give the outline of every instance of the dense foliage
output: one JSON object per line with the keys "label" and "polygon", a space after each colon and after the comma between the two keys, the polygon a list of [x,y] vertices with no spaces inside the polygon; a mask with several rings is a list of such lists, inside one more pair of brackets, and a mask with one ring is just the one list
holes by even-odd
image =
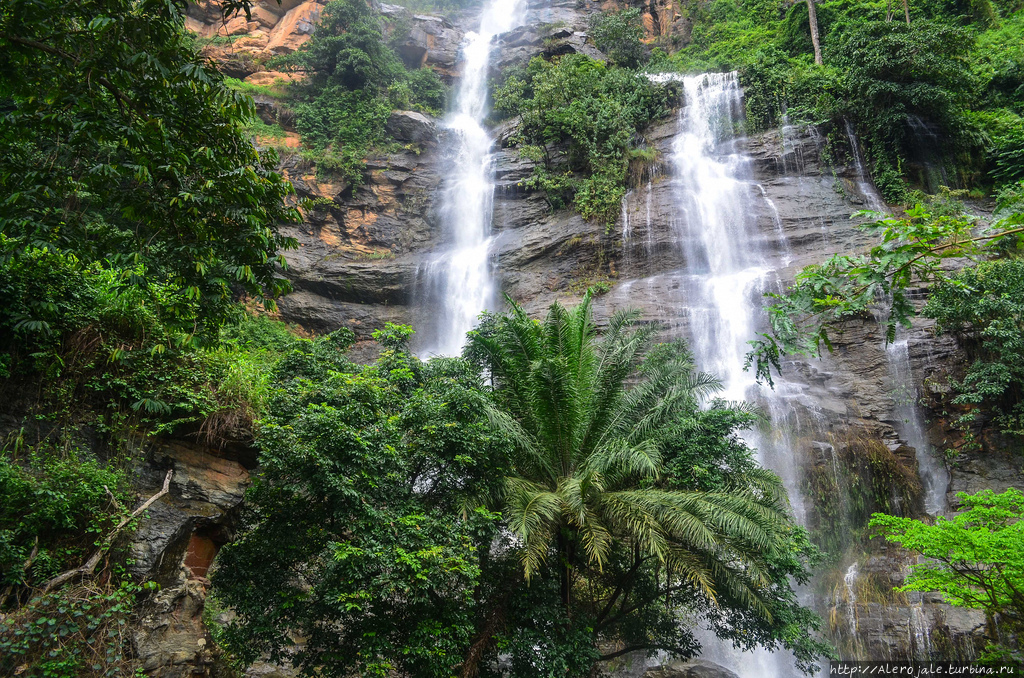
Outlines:
{"label": "dense foliage", "polygon": [[497,527],[496,516],[477,509],[477,493],[486,493],[499,475],[502,440],[491,431],[478,411],[479,376],[459,359],[440,359],[424,364],[408,353],[405,328],[392,327],[376,336],[387,348],[376,364],[363,368],[347,361],[344,351],[352,335],[341,334],[324,337],[287,355],[275,371],[276,393],[260,434],[262,472],[249,494],[240,538],[224,549],[215,581],[220,597],[238,611],[241,621],[225,630],[227,643],[243,662],[250,662],[266,651],[276,659],[287,659],[288,632],[301,630],[308,638],[306,649],[294,659],[309,672],[318,666],[340,674],[356,669],[366,675],[386,675],[391,668],[405,675],[446,676],[461,662],[474,630],[474,593],[480,584],[480,567]]}
{"label": "dense foliage", "polygon": [[671,98],[666,88],[656,85],[640,73],[626,68],[612,66],[583,55],[571,54],[550,60],[536,57],[524,68],[512,69],[495,95],[495,108],[502,115],[515,118],[518,123],[515,141],[524,155],[538,163],[533,175],[524,182],[528,187],[544,190],[552,207],[574,206],[586,219],[614,220],[626,189],[630,159],[650,157],[650,153],[637,137],[653,120],[666,114]]}
{"label": "dense foliage", "polygon": [[639,8],[634,8],[615,13],[598,13],[591,16],[590,33],[596,46],[616,64],[628,68],[637,68],[646,62],[647,50],[642,41],[645,36]]}
{"label": "dense foliage", "polygon": [[0,540],[0,609],[8,608],[10,603],[18,602],[30,588],[37,588],[51,578],[80,563],[93,548],[93,542],[107,532],[121,513],[118,506],[127,503],[127,475],[114,468],[107,468],[73,451],[63,454],[44,448],[29,450],[22,448],[20,461],[13,449],[0,455]]}
{"label": "dense foliage", "polygon": [[[343,353],[352,336],[338,333],[297,347],[276,366],[269,415],[260,427],[261,474],[249,494],[239,539],[222,550],[214,582],[220,599],[240,616],[217,634],[242,665],[265,653],[280,661],[292,660],[309,675],[318,670],[413,676],[490,675],[500,654],[519,675],[588,675],[595,661],[625,652],[600,652],[597,641],[617,642],[630,650],[664,649],[689,657],[700,647],[680,619],[690,617],[743,646],[790,647],[805,666],[827,649],[811,636],[818,621],[798,604],[787,577],[804,581],[813,550],[789,518],[779,479],[756,466],[734,429],[751,424],[750,414],[718,406],[705,411],[698,406],[716,382],[693,372],[687,354],[674,345],[651,350],[651,334],[620,315],[611,333],[599,341],[586,304],[570,312],[556,305],[544,325],[533,323],[518,309],[485,322],[464,359],[418,360],[407,351],[408,329],[392,326],[375,335],[386,349],[372,366],[350,364]],[[515,336],[544,355],[517,355]],[[305,648],[293,656],[289,633],[306,637]],[[579,441],[584,448],[560,448],[555,439]],[[482,379],[480,365],[486,366],[492,385]]]}
{"label": "dense foliage", "polygon": [[876,514],[871,522],[888,540],[922,555],[927,561],[912,566],[910,574],[900,591],[941,592],[945,601],[955,606],[984,610],[989,623],[989,643],[985,658],[1002,665],[1024,666],[1024,657],[1013,641],[1015,635],[1024,631],[1024,494],[1014,488],[999,494],[986,490],[973,495],[958,493],[964,510],[952,518],[939,517],[933,525],[910,519]]}
{"label": "dense foliage", "polygon": [[[237,347],[266,324],[242,319],[247,329],[223,327],[241,313],[235,301],[241,293],[263,298],[268,306],[285,289],[280,252],[292,245],[276,228],[296,215],[283,202],[292,187],[273,171],[276,157],[256,150],[245,131],[252,118],[252,101],[231,92],[195,52],[185,30],[183,3],[98,0],[69,5],[42,0],[15,0],[0,7],[0,288],[0,401],[4,409],[4,439],[0,454],[0,673],[35,678],[75,678],[134,675],[137,668],[130,631],[137,595],[148,588],[126,576],[125,538],[133,527],[129,464],[122,456],[133,433],[207,426],[229,411],[208,433],[235,435],[251,423],[260,381],[251,373],[269,349],[220,346],[221,337],[232,336]],[[223,4],[244,10],[249,3],[240,0]]]}
{"label": "dense foliage", "polygon": [[384,35],[389,32],[391,42],[400,37],[402,26],[386,26],[382,15],[362,0],[333,0],[324,7],[320,21],[310,41],[298,51],[279,60],[281,66],[294,68],[309,74],[308,83],[291,89],[297,128],[321,170],[335,172],[354,184],[361,183],[365,155],[371,147],[384,145],[390,141],[384,128],[392,109],[416,109],[437,115],[445,108],[447,91],[437,74],[429,68],[407,69]]}
{"label": "dense foliage", "polygon": [[971,408],[959,419],[960,426],[966,426],[978,418],[980,406],[989,412],[1000,430],[1018,435],[1024,435],[1024,304],[1024,261],[1015,258],[988,262],[964,269],[948,280],[943,280],[933,291],[924,310],[924,315],[936,319],[938,330],[953,334],[968,354],[971,362],[963,378],[952,385],[958,394],[951,403]]}
{"label": "dense foliage", "polygon": [[[83,266],[94,264],[115,272],[122,284],[147,292],[152,284],[168,285],[160,302],[166,318],[195,338],[210,334],[229,306],[236,289],[270,300],[288,287],[278,273],[284,260],[279,253],[293,244],[277,232],[277,225],[295,215],[282,203],[291,186],[274,172],[275,156],[257,150],[244,134],[243,124],[253,113],[251,100],[227,90],[218,74],[202,62],[185,36],[183,6],[163,1],[95,0],[70,4],[46,0],[14,0],[0,11],[0,188],[0,228],[4,233],[3,259],[31,256],[40,249],[67,253]],[[51,301],[43,297],[31,302],[23,329],[46,331]]]}
{"label": "dense foliage", "polygon": [[[28,448],[22,435],[0,453],[0,670],[3,674],[53,678],[78,678],[129,675],[133,666],[127,625],[138,587],[126,581],[120,582],[122,572],[114,565],[105,566],[100,574],[105,583],[74,584],[66,589],[40,595],[39,590],[54,577],[80,565],[118,521],[127,516],[124,508],[130,501],[128,474],[118,466],[104,465],[75,449],[60,449],[51,444]],[[109,552],[107,563],[119,563],[118,553]]]}

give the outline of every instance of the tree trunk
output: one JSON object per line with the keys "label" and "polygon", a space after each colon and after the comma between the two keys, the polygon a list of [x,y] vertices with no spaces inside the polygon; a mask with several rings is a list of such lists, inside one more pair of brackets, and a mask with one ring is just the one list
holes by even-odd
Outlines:
{"label": "tree trunk", "polygon": [[561,597],[567,616],[570,610],[570,557],[568,540],[564,534],[560,532],[558,540],[558,547],[560,563],[560,589]]}
{"label": "tree trunk", "polygon": [[810,30],[814,53],[815,63],[819,65],[823,63],[822,58],[819,35],[818,24],[816,13],[816,9],[814,0],[807,0],[807,4],[809,15],[809,20]]}
{"label": "tree trunk", "polygon": [[903,8],[904,8],[906,24],[910,27],[911,22],[909,10],[909,5],[908,0],[903,0]]}

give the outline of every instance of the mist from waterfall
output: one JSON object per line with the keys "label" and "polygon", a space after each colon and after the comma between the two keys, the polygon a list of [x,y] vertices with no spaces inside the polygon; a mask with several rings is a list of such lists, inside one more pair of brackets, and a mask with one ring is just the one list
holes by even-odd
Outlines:
{"label": "mist from waterfall", "polygon": [[489,111],[487,82],[494,38],[520,25],[525,18],[526,0],[488,0],[483,8],[478,31],[467,34],[464,46],[461,75],[452,110],[445,119],[442,140],[451,163],[451,172],[441,191],[439,214],[444,231],[444,246],[420,270],[419,304],[430,313],[422,325],[424,336],[420,343],[420,352],[425,355],[457,355],[464,345],[466,333],[473,328],[480,313],[495,304],[495,290],[492,277],[490,252],[494,189],[493,140],[483,123]]}

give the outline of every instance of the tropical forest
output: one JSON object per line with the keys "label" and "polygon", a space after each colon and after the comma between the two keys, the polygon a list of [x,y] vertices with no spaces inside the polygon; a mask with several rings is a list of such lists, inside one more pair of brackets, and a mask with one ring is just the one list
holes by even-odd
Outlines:
{"label": "tropical forest", "polygon": [[1024,0],[0,0],[0,678],[823,678],[836,675],[1019,675],[1024,673]]}

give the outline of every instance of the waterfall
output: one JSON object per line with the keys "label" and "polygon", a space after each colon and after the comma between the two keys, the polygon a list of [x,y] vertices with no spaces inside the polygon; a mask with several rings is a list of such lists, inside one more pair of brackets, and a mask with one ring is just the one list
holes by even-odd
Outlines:
{"label": "waterfall", "polygon": [[[796,398],[814,415],[814,406],[798,386],[781,379],[774,390],[760,387],[743,365],[749,342],[763,326],[763,293],[778,283],[777,271],[788,265],[790,257],[779,221],[773,220],[775,239],[758,232],[755,215],[755,201],[768,199],[761,186],[753,181],[749,155],[744,152],[742,91],[735,73],[690,76],[682,79],[685,98],[671,160],[676,201],[675,235],[687,262],[680,287],[686,296],[690,347],[700,370],[717,375],[723,381],[724,397],[732,401],[753,401],[760,405],[771,422],[767,427],[744,432],[743,438],[757,451],[760,462],[780,475],[790,495],[796,520],[803,523],[806,515],[799,489],[800,475],[792,432],[816,422],[797,422]],[[742,654],[708,634],[701,638],[705,649],[702,656],[729,668],[743,678],[785,678],[798,675],[789,653],[759,651]]]}
{"label": "waterfall", "polygon": [[[924,490],[924,503],[927,514],[934,516],[943,513],[946,507],[946,492],[949,481],[949,475],[944,464],[928,440],[918,404],[919,395],[910,362],[908,339],[899,339],[886,346],[886,354],[897,432],[907,444],[915,449],[918,471]],[[857,176],[857,187],[872,210],[884,213],[888,212],[884,202],[866,175],[862,161],[858,143],[851,125],[846,120],[845,127]],[[876,310],[875,315],[877,322],[882,322],[881,312]]]}
{"label": "waterfall", "polygon": [[425,354],[453,355],[460,353],[467,332],[474,327],[478,314],[494,304],[495,291],[491,273],[490,252],[494,189],[493,140],[483,123],[488,113],[488,77],[493,38],[520,25],[525,16],[526,0],[488,0],[483,8],[478,32],[467,34],[463,50],[462,72],[453,107],[445,121],[446,154],[451,160],[451,172],[441,192],[439,213],[443,224],[446,245],[421,268],[420,277],[424,282],[421,303],[428,311],[421,351]]}
{"label": "waterfall", "polygon": [[885,213],[887,209],[884,202],[873,185],[868,178],[862,161],[861,154],[855,133],[848,119],[845,123],[845,128],[856,173],[856,184],[859,191],[866,201],[868,208],[874,211]]}
{"label": "waterfall", "polygon": [[949,475],[944,463],[928,440],[918,403],[919,395],[911,368],[908,340],[904,338],[887,345],[887,357],[896,417],[897,431],[910,447],[914,447],[918,466],[918,473],[923,485],[925,511],[933,516],[944,514],[946,507],[946,495],[949,482]]}

